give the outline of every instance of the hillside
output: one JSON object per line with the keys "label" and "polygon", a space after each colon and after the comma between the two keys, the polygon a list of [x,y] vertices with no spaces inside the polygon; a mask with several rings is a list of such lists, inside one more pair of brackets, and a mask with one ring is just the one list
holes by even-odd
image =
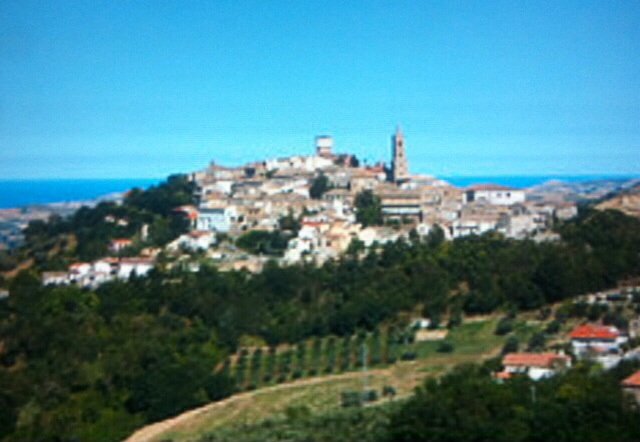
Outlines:
{"label": "hillside", "polygon": [[628,215],[640,218],[640,183],[631,188],[623,190],[611,196],[606,197],[602,202],[598,203],[595,207],[599,210],[616,209]]}
{"label": "hillside", "polygon": [[[188,412],[176,417],[146,427],[134,433],[126,442],[157,442],[169,440],[176,442],[193,442],[206,435],[284,417],[294,409],[304,409],[314,415],[320,415],[340,408],[340,394],[349,391],[360,391],[364,388],[382,392],[384,386],[392,386],[396,393],[394,400],[408,397],[425,378],[441,375],[455,366],[464,363],[475,363],[498,354],[508,336],[498,336],[494,334],[498,320],[494,317],[469,322],[451,331],[446,340],[454,346],[451,353],[437,352],[438,342],[417,342],[406,345],[406,351],[416,352],[418,360],[398,362],[382,368],[314,377],[237,394],[229,398]],[[534,321],[528,324],[523,319],[513,334],[525,342],[536,330],[540,330],[544,324]],[[386,404],[390,400],[381,398],[375,405]]]}

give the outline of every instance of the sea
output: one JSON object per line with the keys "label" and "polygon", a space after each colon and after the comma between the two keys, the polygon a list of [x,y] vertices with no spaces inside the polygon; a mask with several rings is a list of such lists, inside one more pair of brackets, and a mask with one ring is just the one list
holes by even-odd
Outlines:
{"label": "sea", "polygon": [[25,207],[24,206],[92,200],[101,197],[116,193],[124,192],[133,188],[140,188],[145,189],[162,181],[161,179],[132,178],[128,179],[50,179],[28,180],[0,180],[0,209]]}
{"label": "sea", "polygon": [[[136,187],[144,189],[161,182],[163,179],[135,178],[128,179],[56,179],[28,180],[0,180],[0,209],[25,207],[23,206],[91,200],[114,193],[123,192]],[[628,176],[594,175],[582,175],[580,176],[459,176],[439,177],[456,186],[464,187],[476,184],[492,183],[517,188],[525,188],[545,183],[553,180],[573,183],[603,180],[626,180],[638,177]]]}

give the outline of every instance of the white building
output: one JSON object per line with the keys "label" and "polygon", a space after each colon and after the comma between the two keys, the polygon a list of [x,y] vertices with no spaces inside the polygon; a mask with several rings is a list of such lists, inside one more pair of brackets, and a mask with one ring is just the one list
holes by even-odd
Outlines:
{"label": "white building", "polygon": [[572,349],[575,356],[579,359],[590,359],[599,363],[606,369],[614,367],[621,361],[623,352],[621,346],[628,341],[628,337],[624,335],[615,326],[608,326],[585,324],[577,327],[570,334]]}
{"label": "white building", "polygon": [[280,158],[267,160],[265,164],[268,171],[276,170],[299,169],[311,172],[329,167],[333,165],[333,161],[332,159],[320,156],[291,156],[293,157]]}
{"label": "white building", "polygon": [[215,232],[210,230],[196,230],[180,236],[178,238],[167,245],[167,250],[176,251],[182,247],[192,251],[203,251],[209,249],[216,241]]}
{"label": "white building", "polygon": [[70,281],[68,272],[54,271],[49,272],[42,272],[42,282],[44,286],[51,285],[62,285],[69,284]]}
{"label": "white building", "polygon": [[118,238],[112,240],[109,247],[109,251],[113,253],[118,253],[132,246],[133,242],[131,239],[125,238]]}
{"label": "white building", "polygon": [[316,148],[316,152],[317,156],[326,158],[330,158],[332,155],[333,144],[333,140],[331,136],[321,135],[323,136],[317,136],[315,140]]}
{"label": "white building", "polygon": [[117,277],[120,279],[129,279],[132,275],[141,276],[145,276],[153,267],[153,261],[149,259],[139,258],[122,258],[119,262],[117,273]]}
{"label": "white building", "polygon": [[483,201],[489,204],[496,205],[511,205],[525,202],[525,191],[520,189],[511,188],[502,186],[489,184],[490,185],[484,185],[472,186],[466,190],[463,196],[463,201],[465,204],[478,201]]}
{"label": "white building", "polygon": [[233,224],[238,221],[238,214],[236,208],[233,206],[228,206],[224,208],[201,208],[199,211],[196,223],[196,230],[200,230],[202,231],[207,230],[224,233],[228,233]]}
{"label": "white building", "polygon": [[498,379],[508,379],[514,375],[526,375],[531,379],[535,381],[551,377],[557,373],[571,367],[571,359],[566,355],[551,353],[511,353],[504,356],[502,363],[504,370],[496,375]]}

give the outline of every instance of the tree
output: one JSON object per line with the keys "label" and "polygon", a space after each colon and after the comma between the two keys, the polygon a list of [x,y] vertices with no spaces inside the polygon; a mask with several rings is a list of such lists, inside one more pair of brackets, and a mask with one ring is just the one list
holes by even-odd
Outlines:
{"label": "tree", "polygon": [[321,174],[314,178],[309,190],[310,197],[314,199],[321,199],[325,192],[327,192],[330,188],[328,179],[325,175],[321,173]]}
{"label": "tree", "polygon": [[500,354],[505,355],[509,353],[514,353],[518,351],[519,347],[519,342],[516,336],[510,336],[505,343]]}
{"label": "tree", "polygon": [[383,224],[382,208],[380,198],[375,195],[371,190],[364,190],[356,195],[355,201],[356,215],[356,220],[365,227]]}
{"label": "tree", "polygon": [[431,227],[426,237],[425,241],[428,246],[432,248],[436,248],[440,246],[445,240],[445,234],[443,230],[440,226],[436,224]]}

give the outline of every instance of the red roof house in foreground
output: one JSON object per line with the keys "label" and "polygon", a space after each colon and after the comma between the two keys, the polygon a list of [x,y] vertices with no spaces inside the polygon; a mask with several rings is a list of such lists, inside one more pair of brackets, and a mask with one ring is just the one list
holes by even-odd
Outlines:
{"label": "red roof house in foreground", "polygon": [[504,356],[502,363],[504,367],[503,371],[496,374],[496,379],[507,379],[516,374],[523,374],[529,376],[532,380],[537,380],[550,377],[563,370],[571,366],[571,359],[567,356],[563,354],[547,353],[511,353]]}
{"label": "red roof house in foreground", "polygon": [[622,381],[621,384],[624,390],[634,395],[637,402],[640,403],[640,371],[638,371],[633,374]]}

